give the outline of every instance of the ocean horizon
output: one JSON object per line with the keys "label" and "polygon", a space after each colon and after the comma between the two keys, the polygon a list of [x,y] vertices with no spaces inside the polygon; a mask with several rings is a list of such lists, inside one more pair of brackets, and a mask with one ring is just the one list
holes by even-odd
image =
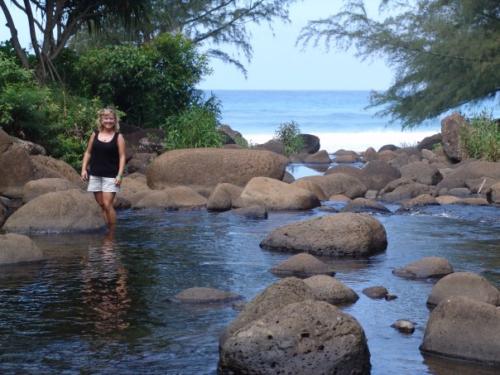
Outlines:
{"label": "ocean horizon", "polygon": [[320,138],[321,148],[331,153],[339,149],[349,149],[357,151],[363,151],[370,147],[377,149],[386,144],[393,144],[397,146],[414,146],[423,138],[440,132],[440,120],[429,121],[413,129],[401,131],[401,123],[391,121],[389,117],[376,116],[377,108],[368,108],[370,90],[203,90],[208,95],[213,94],[221,101],[221,122],[240,132],[252,144],[261,144],[273,138],[276,130],[281,123],[293,121],[298,124],[301,132],[315,135]]}

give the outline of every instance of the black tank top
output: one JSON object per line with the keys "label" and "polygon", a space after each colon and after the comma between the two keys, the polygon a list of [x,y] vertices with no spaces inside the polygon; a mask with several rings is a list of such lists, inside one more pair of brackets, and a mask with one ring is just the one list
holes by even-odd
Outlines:
{"label": "black tank top", "polygon": [[118,138],[118,133],[115,133],[112,139],[108,142],[103,142],[97,139],[99,132],[96,130],[91,152],[90,165],[90,175],[101,177],[113,178],[117,176],[119,168],[119,156],[117,140]]}

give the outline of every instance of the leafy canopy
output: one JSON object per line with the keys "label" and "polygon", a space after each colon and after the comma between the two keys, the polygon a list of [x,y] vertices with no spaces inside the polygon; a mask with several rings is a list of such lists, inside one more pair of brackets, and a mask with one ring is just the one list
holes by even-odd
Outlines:
{"label": "leafy canopy", "polygon": [[214,57],[237,66],[242,72],[247,73],[244,66],[237,57],[222,50],[224,45],[233,45],[249,60],[252,55],[251,36],[247,27],[251,23],[271,25],[274,20],[288,21],[288,6],[296,0],[191,0],[187,1],[171,0],[145,0],[146,16],[138,18],[136,23],[130,27],[124,24],[123,18],[106,18],[105,28],[101,26],[99,32],[88,34],[86,29],[82,27],[71,43],[74,48],[83,49],[90,45],[105,45],[126,43],[141,44],[149,41],[164,33],[175,34],[180,33],[190,40],[197,46],[202,46],[205,54],[210,57]]}
{"label": "leafy canopy", "polygon": [[298,40],[305,45],[311,42],[316,44],[320,41],[344,49],[354,47],[359,57],[366,58],[377,55],[386,57],[388,61],[396,70],[395,81],[389,89],[383,92],[373,92],[370,105],[383,107],[379,114],[392,116],[393,120],[401,120],[403,127],[413,127],[450,109],[469,103],[474,104],[484,99],[494,97],[500,90],[500,2],[495,0],[383,0],[380,4],[380,13],[386,17],[378,21],[369,17],[363,0],[349,0],[344,10],[326,19],[311,21],[302,31]]}

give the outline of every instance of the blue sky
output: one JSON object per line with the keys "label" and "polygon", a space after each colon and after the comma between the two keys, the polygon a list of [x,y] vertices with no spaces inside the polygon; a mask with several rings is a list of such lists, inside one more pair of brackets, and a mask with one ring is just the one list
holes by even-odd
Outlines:
{"label": "blue sky", "polygon": [[[273,23],[273,30],[263,25],[250,25],[254,55],[250,63],[245,64],[248,70],[247,80],[235,67],[216,61],[210,63],[215,72],[199,86],[204,89],[242,89],[335,90],[346,89],[350,90],[385,89],[391,84],[393,77],[391,69],[380,59],[362,61],[354,56],[354,51],[340,51],[332,48],[328,53],[323,45],[317,47],[309,46],[303,50],[294,44],[302,27],[306,25],[308,20],[323,18],[339,11],[343,4],[342,0],[301,0],[292,5],[290,13],[291,24],[284,24],[280,22]],[[377,15],[379,1],[369,0],[369,14]],[[234,51],[234,49],[224,48],[225,51]]]}
{"label": "blue sky", "polygon": [[[309,46],[304,49],[295,46],[296,39],[302,27],[306,25],[308,20],[321,18],[335,13],[341,9],[343,0],[300,0],[291,6],[290,16],[291,23],[274,22],[272,31],[267,25],[248,25],[252,35],[254,54],[251,62],[245,62],[248,72],[247,80],[235,67],[216,60],[210,61],[214,73],[198,85],[203,89],[241,89],[322,90],[354,90],[385,89],[389,87],[394,75],[381,59],[361,61],[354,56],[354,51],[341,51],[333,49],[328,52],[323,45],[317,47]],[[11,37],[5,25],[5,19],[0,11],[0,41]],[[18,28],[22,45],[29,48],[29,37],[27,28],[22,26]],[[371,14],[376,14],[378,1],[370,0],[368,9]],[[221,48],[227,52],[236,52],[231,46]],[[14,15],[18,23],[20,17]]]}

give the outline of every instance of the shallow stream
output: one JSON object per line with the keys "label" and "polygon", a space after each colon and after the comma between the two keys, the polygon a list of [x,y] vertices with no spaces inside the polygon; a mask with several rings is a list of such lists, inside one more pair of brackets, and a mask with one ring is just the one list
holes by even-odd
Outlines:
{"label": "shallow stream", "polygon": [[[238,313],[232,306],[212,307],[188,306],[170,302],[170,298],[185,288],[206,286],[233,291],[249,299],[278,279],[267,270],[291,255],[260,249],[259,243],[272,229],[287,223],[330,213],[317,209],[306,212],[271,213],[268,220],[249,220],[226,213],[209,213],[205,210],[176,212],[153,210],[119,212],[118,228],[113,239],[101,234],[42,236],[33,238],[50,258],[41,263],[0,268],[0,373],[134,373],[212,374],[216,372],[218,357],[218,335]],[[323,259],[334,266],[338,278],[357,292],[361,297],[356,303],[343,309],[358,319],[365,330],[371,355],[372,374],[495,374],[493,370],[461,363],[423,357],[419,351],[429,313],[425,303],[434,282],[405,280],[392,275],[391,270],[424,256],[438,255],[447,258],[456,270],[478,272],[500,287],[500,209],[490,207],[438,206],[424,209],[410,215],[376,216],[386,228],[389,244],[386,252],[366,260]],[[383,285],[399,297],[395,301],[372,300],[362,294],[360,290],[373,285]],[[413,335],[403,335],[389,326],[401,317],[416,322],[418,327]]]}

